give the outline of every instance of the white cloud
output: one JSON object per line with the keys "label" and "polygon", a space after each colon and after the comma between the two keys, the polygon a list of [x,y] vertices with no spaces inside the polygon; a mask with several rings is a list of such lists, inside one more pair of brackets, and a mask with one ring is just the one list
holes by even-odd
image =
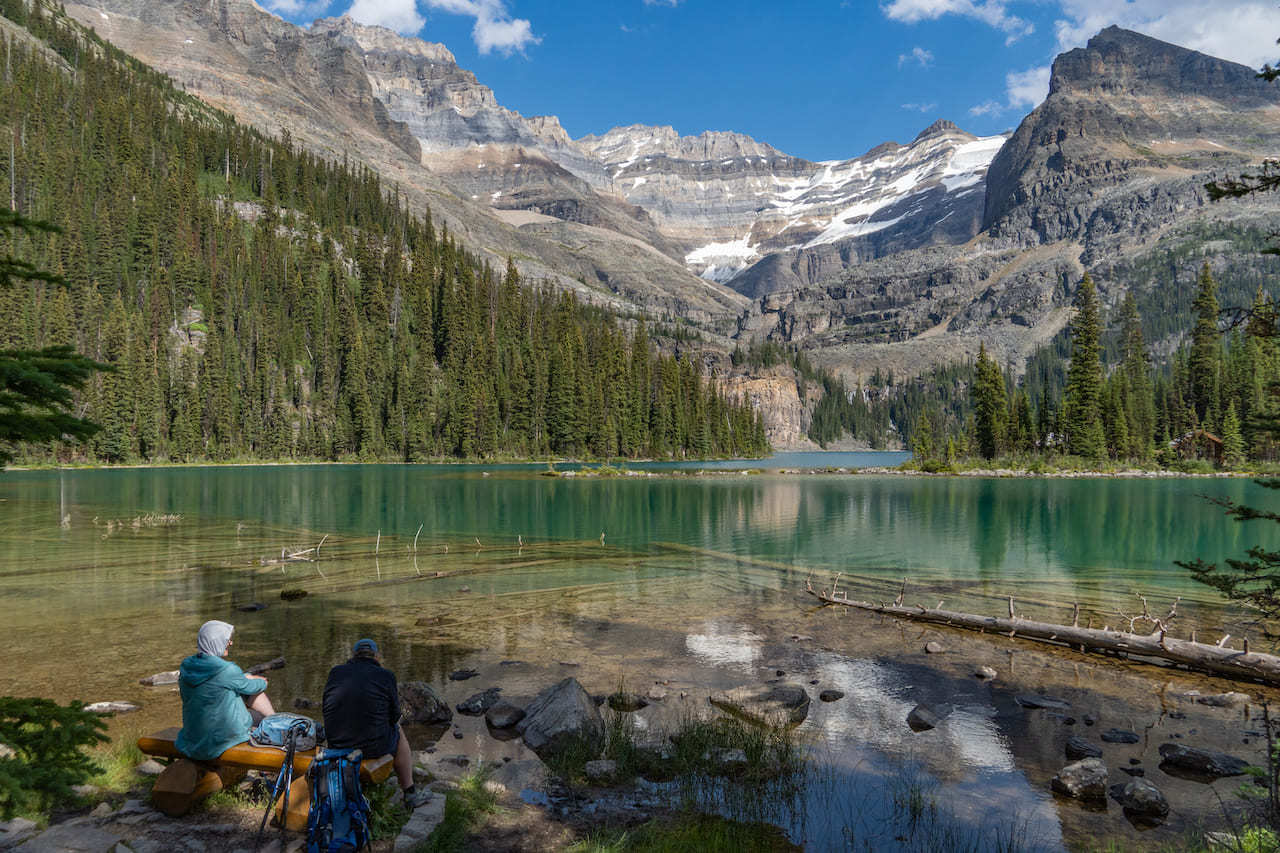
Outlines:
{"label": "white cloud", "polygon": [[1019,72],[1009,72],[1006,76],[1006,104],[995,100],[988,100],[970,108],[969,113],[973,116],[997,116],[1009,111],[1017,110],[1025,112],[1036,107],[1044,100],[1048,93],[1050,74],[1050,66],[1035,67]]}
{"label": "white cloud", "polygon": [[935,57],[932,52],[919,46],[915,46],[910,53],[904,54],[900,54],[898,58],[898,67],[902,68],[905,63],[913,61],[918,62],[921,68],[926,68],[933,63]]}
{"label": "white cloud", "polygon": [[507,56],[515,52],[523,53],[528,46],[540,43],[541,38],[533,34],[530,21],[523,19],[512,19],[503,0],[425,0],[427,7],[446,12],[474,17],[476,21],[472,33],[473,39],[481,54],[487,54],[495,50]]}
{"label": "white cloud", "polygon": [[[425,19],[419,14],[414,0],[355,0],[346,13],[353,19],[364,24],[386,27],[406,35],[416,35],[425,24]],[[275,0],[279,3],[305,3],[305,0]]]}
{"label": "white cloud", "polygon": [[1006,75],[1006,86],[1009,108],[1025,107],[1029,109],[1039,105],[1048,96],[1051,68],[1048,66],[1030,68],[1020,72],[1011,72]]}
{"label": "white cloud", "polygon": [[937,102],[930,103],[905,103],[900,106],[904,110],[925,113],[930,113],[937,109]]}
{"label": "white cloud", "polygon": [[1007,44],[1034,32],[1034,26],[1024,19],[1009,13],[1007,3],[1002,0],[891,0],[880,7],[888,18],[906,23],[915,23],[925,20],[935,20],[947,15],[958,15],[975,19],[1004,32]]}
{"label": "white cloud", "polygon": [[1274,41],[1280,34],[1280,6],[1270,0],[1145,0],[1129,0],[1121,4],[1110,0],[1057,0],[1063,19],[1057,21],[1055,28],[1060,50],[1080,46],[1101,29],[1114,24],[1214,56],[1257,67],[1280,58],[1280,49]]}
{"label": "white cloud", "polygon": [[644,4],[648,6],[664,6],[675,7],[679,5],[682,0],[644,0]]}

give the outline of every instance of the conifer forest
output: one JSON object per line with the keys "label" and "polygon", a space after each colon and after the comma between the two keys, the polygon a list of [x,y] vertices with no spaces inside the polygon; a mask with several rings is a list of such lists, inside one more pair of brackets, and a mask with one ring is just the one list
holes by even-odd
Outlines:
{"label": "conifer forest", "polygon": [[88,442],[19,450],[19,459],[104,462],[300,459],[390,461],[434,458],[752,456],[768,450],[762,420],[743,403],[726,398],[691,359],[657,352],[642,321],[621,318],[520,277],[513,264],[495,270],[426,217],[412,214],[397,191],[364,167],[324,160],[283,138],[266,138],[178,90],[164,77],[52,12],[5,0],[0,10],[53,47],[0,38],[6,94],[0,105],[5,150],[0,175],[10,208],[57,229],[0,235],[0,250],[59,276],[61,283],[31,279],[0,290],[0,350],[25,351],[64,344],[114,369],[97,373],[76,399],[75,413],[101,427]]}

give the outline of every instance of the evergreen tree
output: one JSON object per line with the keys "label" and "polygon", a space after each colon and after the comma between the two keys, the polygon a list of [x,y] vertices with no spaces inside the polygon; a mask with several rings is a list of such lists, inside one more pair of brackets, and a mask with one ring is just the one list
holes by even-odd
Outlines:
{"label": "evergreen tree", "polygon": [[1238,416],[1237,416],[1234,401],[1229,405],[1223,420],[1222,435],[1224,462],[1229,467],[1235,468],[1241,466],[1245,460],[1245,445]]}
{"label": "evergreen tree", "polygon": [[998,364],[988,356],[984,343],[980,343],[980,349],[976,365],[976,374],[973,389],[973,401],[975,413],[975,433],[978,451],[985,459],[992,459],[998,454],[1004,439],[1006,410],[1006,392],[1004,379]]}
{"label": "evergreen tree", "polygon": [[1154,391],[1151,381],[1149,359],[1145,346],[1137,304],[1132,293],[1127,293],[1122,308],[1122,358],[1120,370],[1124,380],[1122,401],[1128,439],[1128,446],[1122,454],[1138,460],[1148,459],[1151,455],[1156,421]]}
{"label": "evergreen tree", "polygon": [[1101,401],[1102,385],[1100,305],[1094,283],[1087,272],[1083,277],[1074,301],[1077,313],[1072,323],[1072,342],[1071,359],[1063,402],[1062,418],[1068,452],[1089,459],[1100,459],[1105,452],[1105,440],[1101,417]]}
{"label": "evergreen tree", "polygon": [[912,449],[917,460],[922,463],[928,463],[934,459],[935,451],[932,428],[930,424],[930,419],[927,414],[920,419],[914,436]]}
{"label": "evergreen tree", "polygon": [[1191,335],[1191,347],[1188,364],[1188,402],[1192,405],[1199,421],[1214,420],[1211,415],[1219,410],[1217,397],[1220,348],[1220,334],[1217,326],[1219,307],[1216,295],[1216,284],[1207,260],[1201,270],[1194,302],[1195,322]]}

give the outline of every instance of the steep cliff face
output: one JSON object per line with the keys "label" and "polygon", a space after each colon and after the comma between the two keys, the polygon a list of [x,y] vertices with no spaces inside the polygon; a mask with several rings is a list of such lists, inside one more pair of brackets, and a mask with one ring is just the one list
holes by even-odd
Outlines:
{"label": "steep cliff face", "polygon": [[1252,69],[1113,27],[1092,38],[1087,47],[1062,54],[1053,65],[1049,98],[1027,117],[989,167],[984,226],[993,235],[1023,246],[1066,239],[1082,241],[1089,259],[1102,243],[1135,241],[1202,207],[1207,202],[1202,185],[1213,175],[1275,152],[1280,144],[1280,88],[1257,79]]}
{"label": "steep cliff face", "polygon": [[600,186],[608,183],[600,163],[573,142],[554,116],[526,118],[501,106],[490,88],[479,83],[473,73],[458,66],[452,53],[445,46],[402,36],[386,28],[362,25],[346,17],[316,20],[308,33],[348,47],[362,64],[374,93],[393,119],[403,122],[422,147],[424,162],[431,164],[431,154],[488,145],[518,146],[537,151],[569,171]]}
{"label": "steep cliff face", "polygon": [[580,140],[582,145],[604,161],[617,193],[651,213],[662,233],[676,245],[687,247],[686,262],[693,271],[753,296],[815,283],[863,260],[923,245],[962,243],[976,235],[981,218],[985,171],[1004,137],[975,138],[949,122],[937,122],[906,146],[888,142],[855,159],[818,164],[790,156],[740,134],[710,133],[682,138],[669,127],[630,126]]}
{"label": "steep cliff face", "polygon": [[[531,161],[543,165],[542,177],[521,187],[530,204],[522,219],[491,203],[493,192],[514,192],[519,175],[486,182],[454,175],[452,155],[477,149],[465,130],[488,124],[508,128],[508,138],[529,139],[539,153],[572,144],[553,119],[523,120],[497,106],[491,92],[458,66],[445,48],[343,20],[318,22],[310,31],[291,25],[247,0],[89,0],[93,5],[67,4],[68,12],[125,50],[171,76],[187,90],[272,135],[287,129],[294,141],[330,158],[362,161],[400,188],[413,208],[430,213],[473,250],[487,253],[499,268],[511,256],[526,275],[575,292],[583,299],[631,313],[697,318],[709,335],[731,327],[746,300],[731,290],[694,277],[663,243],[644,215],[621,200],[601,196],[545,153]],[[415,100],[464,120],[457,147],[433,153],[396,114],[416,119],[417,109],[395,109]],[[496,159],[517,163],[510,146],[496,145]],[[532,191],[539,179],[549,186]],[[441,155],[438,170],[429,161]]]}

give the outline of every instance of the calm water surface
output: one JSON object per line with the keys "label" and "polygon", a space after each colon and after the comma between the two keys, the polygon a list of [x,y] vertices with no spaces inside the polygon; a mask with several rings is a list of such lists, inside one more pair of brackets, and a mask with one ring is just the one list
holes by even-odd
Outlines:
{"label": "calm water surface", "polygon": [[[245,664],[284,654],[291,664],[271,678],[277,706],[318,693],[326,671],[362,633],[377,633],[401,677],[432,680],[457,702],[473,691],[443,678],[452,669],[520,657],[529,669],[503,671],[508,696],[531,695],[571,663],[591,690],[609,690],[611,679],[656,677],[705,689],[742,684],[779,666],[844,690],[850,697],[829,707],[816,702],[807,726],[826,751],[833,786],[867,791],[867,778],[889,779],[907,763],[940,785],[939,799],[979,824],[992,805],[1017,812],[1049,850],[1079,830],[1047,795],[1043,766],[1055,760],[1020,747],[1025,714],[962,674],[948,682],[904,659],[891,642],[859,638],[809,607],[804,580],[823,584],[842,571],[841,587],[886,601],[910,578],[909,593],[958,608],[998,612],[1013,593],[1023,613],[1060,618],[1078,600],[1102,623],[1143,593],[1162,601],[1182,594],[1186,625],[1236,626],[1242,616],[1187,579],[1174,560],[1234,556],[1253,544],[1280,545],[1270,528],[1234,524],[1201,495],[1265,504],[1274,494],[1241,479],[1082,480],[937,478],[778,473],[778,469],[860,467],[900,463],[898,454],[784,454],[772,460],[682,466],[717,471],[704,476],[664,476],[673,465],[634,465],[628,477],[542,477],[545,466],[284,466],[7,472],[0,476],[0,638],[10,652],[0,664],[0,693],[141,701],[145,711],[116,725],[146,728],[176,717],[177,696],[136,685],[137,677],[177,666],[202,620],[221,617],[237,624],[237,654]],[[914,738],[901,721],[921,699],[955,702],[958,711],[931,741]],[[841,829],[818,822],[791,828],[815,850],[840,845]],[[831,632],[828,646],[802,653],[786,640],[797,626]],[[285,588],[306,589],[310,597],[287,604],[278,595]],[[481,728],[468,734],[480,750],[496,749]],[[859,806],[872,816],[888,807],[873,797]],[[255,601],[269,606],[256,614],[237,610]]]}

